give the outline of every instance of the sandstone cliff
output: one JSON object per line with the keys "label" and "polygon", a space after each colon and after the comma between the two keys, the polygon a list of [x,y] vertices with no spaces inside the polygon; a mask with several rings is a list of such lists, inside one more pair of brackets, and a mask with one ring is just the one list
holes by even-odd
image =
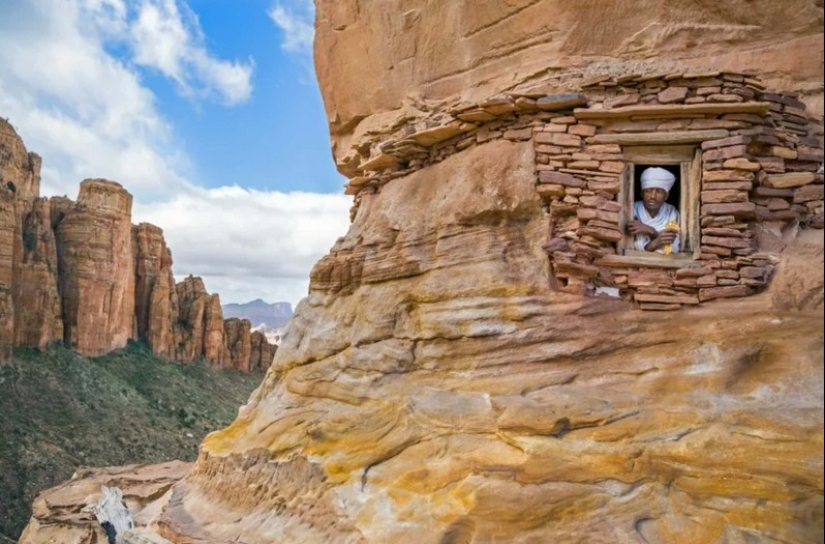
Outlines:
{"label": "sandstone cliff", "polygon": [[155,353],[180,361],[192,361],[202,356],[218,366],[246,371],[268,368],[275,348],[260,338],[253,340],[248,321],[233,320],[225,325],[218,296],[207,293],[200,278],[189,278],[176,285],[172,270],[172,255],[163,238],[162,229],[149,224],[131,225],[132,196],[116,182],[98,179],[83,180],[76,202],[64,197],[39,198],[40,158],[27,150],[9,123],[0,119],[0,361],[8,357],[14,347],[44,347],[54,341],[64,342],[84,355],[99,355],[126,345],[129,339],[145,340]]}
{"label": "sandstone cliff", "polygon": [[136,282],[135,309],[137,332],[138,338],[144,338],[155,353],[172,358],[178,357],[177,347],[179,334],[176,321],[179,314],[177,291],[172,270],[172,259],[171,252],[165,243],[161,229],[151,224],[141,223],[132,229],[135,262]]}
{"label": "sandstone cliff", "polygon": [[[200,278],[190,276],[176,285],[182,323],[179,329],[179,347],[181,360],[189,361],[201,355],[228,368],[249,369],[251,353],[251,323],[247,320],[223,319],[219,296],[209,294]],[[240,348],[243,343],[247,349]]]}
{"label": "sandstone cliff", "polygon": [[156,527],[174,542],[433,542],[590,542],[621,543],[818,542],[822,528],[822,231],[805,231],[783,251],[780,272],[766,293],[732,303],[714,303],[666,315],[639,311],[621,300],[583,297],[550,291],[545,253],[546,220],[534,188],[531,146],[499,141],[447,159],[430,169],[393,181],[363,203],[349,234],[334,249],[340,273],[332,273],[299,308],[267,379],[230,428],[207,437],[194,470],[177,486]]}
{"label": "sandstone cliff", "polygon": [[[309,297],[300,304],[266,379],[230,427],[206,437],[194,468],[176,485],[149,526],[175,543],[595,543],[614,544],[819,543],[823,533],[823,354],[822,4],[814,1],[773,2],[566,2],[547,0],[404,3],[318,0],[316,58],[337,160],[355,200],[350,229],[312,271]],[[663,163],[681,168],[694,253],[653,260],[625,253],[622,241],[635,166]]]}
{"label": "sandstone cliff", "polygon": [[[55,321],[60,318],[59,309],[54,306],[57,300],[55,266],[56,259],[54,237],[50,227],[50,215],[47,201],[35,200],[39,195],[41,158],[37,155],[28,152],[11,125],[0,117],[0,361],[8,356],[17,338],[23,339],[35,345],[42,345],[50,340],[53,334],[62,334],[61,325]],[[32,303],[39,305],[37,316],[15,315],[15,301],[28,294],[32,295]],[[29,277],[37,283],[32,284],[33,293],[24,293],[27,289],[16,280]]]}
{"label": "sandstone cliff", "polygon": [[459,100],[477,101],[548,75],[564,75],[565,83],[596,75],[611,74],[669,72],[692,66],[694,71],[723,70],[757,72],[770,88],[797,91],[816,113],[823,114],[823,4],[816,0],[789,0],[779,8],[772,0],[739,0],[720,3],[688,0],[628,0],[567,2],[563,0],[464,0],[447,2],[407,1],[402,8],[392,2],[364,2],[360,0],[317,0],[315,63],[331,130],[335,156],[343,173],[352,176],[352,153],[368,134],[385,131],[402,120],[423,115]]}
{"label": "sandstone cliff", "polygon": [[[58,247],[58,281],[62,300],[64,327],[64,341],[71,347],[86,355],[99,355],[126,345],[128,339],[134,337],[135,277],[131,235],[131,195],[118,184],[104,180],[85,180],[81,184],[76,204],[62,211],[55,230]],[[21,301],[21,309],[25,308],[26,301]]]}

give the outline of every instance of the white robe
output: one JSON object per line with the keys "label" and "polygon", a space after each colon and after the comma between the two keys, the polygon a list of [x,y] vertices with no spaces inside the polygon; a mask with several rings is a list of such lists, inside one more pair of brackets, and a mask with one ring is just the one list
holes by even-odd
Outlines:
{"label": "white robe", "polygon": [[[655,217],[651,217],[647,210],[645,209],[642,201],[638,201],[634,203],[634,217],[646,225],[653,227],[658,232],[663,231],[669,222],[674,221],[680,225],[680,216],[678,210],[672,205],[668,203],[664,203]],[[636,235],[634,242],[635,249],[644,251],[646,246],[650,241],[650,237],[643,235]],[[680,250],[680,236],[677,235],[672,245],[672,253],[678,253]],[[659,253],[664,253],[664,248],[656,250]]]}

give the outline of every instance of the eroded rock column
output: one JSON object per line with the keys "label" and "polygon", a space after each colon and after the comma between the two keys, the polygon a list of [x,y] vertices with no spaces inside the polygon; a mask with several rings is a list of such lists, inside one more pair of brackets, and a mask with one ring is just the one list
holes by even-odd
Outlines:
{"label": "eroded rock column", "polygon": [[65,211],[56,229],[60,278],[60,291],[63,299],[64,339],[68,345],[86,355],[99,355],[126,345],[127,340],[133,337],[134,326],[135,266],[132,252],[131,195],[117,183],[99,179],[82,181],[77,203]]}
{"label": "eroded rock column", "polygon": [[172,271],[172,257],[163,237],[163,231],[158,227],[145,222],[133,227],[133,244],[135,256],[135,302],[136,330],[137,337],[145,340],[154,353],[174,359],[178,350],[176,336],[178,313],[178,298]]}
{"label": "eroded rock column", "polygon": [[60,296],[58,292],[57,271],[57,254],[55,237],[51,225],[51,217],[49,200],[45,198],[38,198],[33,201],[31,210],[23,214],[20,236],[23,242],[19,244],[21,251],[20,258],[16,259],[13,295],[15,305],[19,312],[15,321],[15,346],[34,346],[42,348],[51,342],[62,339],[63,335],[63,325]]}

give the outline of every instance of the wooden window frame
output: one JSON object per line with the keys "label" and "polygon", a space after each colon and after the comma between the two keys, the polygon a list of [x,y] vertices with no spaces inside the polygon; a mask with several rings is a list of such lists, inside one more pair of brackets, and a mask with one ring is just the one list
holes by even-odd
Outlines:
{"label": "wooden window frame", "polygon": [[[619,201],[622,205],[622,211],[620,217],[620,227],[624,235],[617,248],[619,255],[640,256],[681,260],[698,258],[700,254],[700,203],[702,160],[701,148],[696,145],[656,145],[654,146],[623,146],[622,150],[625,166],[622,174]],[[633,246],[633,236],[628,234],[626,226],[633,216],[635,168],[636,164],[655,165],[680,165],[680,200],[679,204],[681,252],[673,255],[663,255],[658,253],[635,250]]]}

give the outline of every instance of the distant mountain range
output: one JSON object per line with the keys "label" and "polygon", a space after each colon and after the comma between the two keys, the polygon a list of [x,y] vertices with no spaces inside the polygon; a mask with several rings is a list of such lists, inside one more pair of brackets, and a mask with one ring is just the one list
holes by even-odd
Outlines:
{"label": "distant mountain range", "polygon": [[294,313],[291,304],[287,302],[268,303],[260,299],[245,303],[231,303],[222,306],[224,319],[233,318],[247,319],[251,322],[253,331],[261,332],[271,344],[280,345],[284,328]]}
{"label": "distant mountain range", "polygon": [[254,329],[264,324],[268,330],[278,329],[282,329],[293,315],[293,310],[291,304],[287,302],[282,302],[268,303],[260,299],[257,299],[250,302],[240,304],[234,303],[223,305],[223,318],[236,318],[249,319]]}

